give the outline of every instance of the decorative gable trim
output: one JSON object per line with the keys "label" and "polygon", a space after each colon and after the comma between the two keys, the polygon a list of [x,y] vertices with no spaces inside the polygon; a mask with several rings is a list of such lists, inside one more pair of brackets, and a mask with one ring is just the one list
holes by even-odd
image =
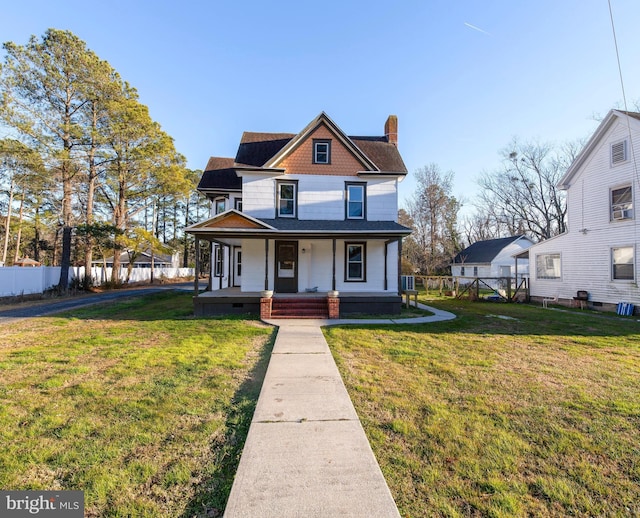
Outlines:
{"label": "decorative gable trim", "polygon": [[356,159],[369,171],[379,171],[378,168],[324,112],[321,112],[312,122],[286,144],[283,148],[264,164],[263,168],[272,168],[276,167],[314,133],[317,128],[321,125],[325,125],[338,141],[343,144]]}
{"label": "decorative gable trim", "polygon": [[246,229],[275,230],[273,227],[257,219],[240,212],[234,209],[230,209],[204,221],[188,227],[184,231],[191,232],[213,229],[231,229],[233,230]]}

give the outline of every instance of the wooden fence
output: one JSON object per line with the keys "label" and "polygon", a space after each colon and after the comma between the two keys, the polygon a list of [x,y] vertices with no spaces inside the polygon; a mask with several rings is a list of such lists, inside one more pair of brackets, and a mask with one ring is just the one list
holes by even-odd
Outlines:
{"label": "wooden fence", "polygon": [[528,277],[486,277],[482,278],[478,277],[427,276],[415,276],[417,286],[422,285],[426,292],[437,292],[440,296],[445,295],[454,296],[459,299],[482,300],[513,302],[529,302],[529,292]]}

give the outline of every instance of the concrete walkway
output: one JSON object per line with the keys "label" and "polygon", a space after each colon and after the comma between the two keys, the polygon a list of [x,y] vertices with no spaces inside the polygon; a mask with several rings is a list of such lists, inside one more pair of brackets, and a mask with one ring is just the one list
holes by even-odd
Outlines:
{"label": "concrete walkway", "polygon": [[456,318],[453,314],[422,306],[433,312],[434,316],[392,320],[272,320],[266,321],[279,327],[273,351],[225,512],[226,518],[265,517],[400,517],[399,513],[342,380],[321,329],[325,325],[382,323],[413,324]]}

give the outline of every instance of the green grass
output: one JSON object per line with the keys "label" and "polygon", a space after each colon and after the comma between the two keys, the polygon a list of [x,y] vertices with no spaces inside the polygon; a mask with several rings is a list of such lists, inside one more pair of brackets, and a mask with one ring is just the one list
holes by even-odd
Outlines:
{"label": "green grass", "polygon": [[272,344],[272,330],[256,320],[239,318],[192,318],[191,294],[167,293],[104,306],[94,306],[54,317],[28,320],[0,326],[0,489],[73,489],[85,491],[86,516],[138,516],[161,517],[221,516],[228,496],[258,395]]}
{"label": "green grass", "polygon": [[458,314],[457,320],[415,326],[375,326],[326,328],[325,334],[379,462],[403,516],[627,516],[640,514],[640,324],[635,320],[583,311],[562,312],[521,305],[480,302],[476,303],[441,298],[427,303]]}

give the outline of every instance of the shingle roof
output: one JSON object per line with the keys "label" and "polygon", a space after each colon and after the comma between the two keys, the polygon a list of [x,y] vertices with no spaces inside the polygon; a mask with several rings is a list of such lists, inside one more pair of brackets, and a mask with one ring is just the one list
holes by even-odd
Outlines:
{"label": "shingle roof", "polygon": [[456,263],[490,263],[506,246],[522,237],[522,235],[503,238],[481,241],[476,242],[460,252],[456,255],[453,262]]}
{"label": "shingle roof", "polygon": [[283,148],[295,135],[286,133],[264,133],[244,132],[236,155],[235,162],[239,164],[261,167],[271,158]]}
{"label": "shingle roof", "polygon": [[[235,159],[229,158],[211,157],[200,181],[198,189],[215,189],[219,190],[232,189],[241,189],[241,180],[236,174],[233,168],[240,166],[262,167],[288,144],[298,134],[284,133],[244,132],[239,145]],[[396,146],[388,141],[387,136],[355,136],[349,138],[368,159],[382,172],[406,173],[407,169]]]}
{"label": "shingle roof", "polygon": [[233,168],[234,164],[234,159],[230,158],[216,157],[211,157],[209,160],[198,185],[198,190],[206,190],[210,189],[225,190],[241,190],[242,186],[242,182]]}
{"label": "shingle roof", "polygon": [[322,232],[388,232],[399,233],[403,232],[410,233],[411,229],[392,221],[374,221],[352,220],[301,220],[285,218],[271,219],[260,218],[260,221],[281,231]]}

